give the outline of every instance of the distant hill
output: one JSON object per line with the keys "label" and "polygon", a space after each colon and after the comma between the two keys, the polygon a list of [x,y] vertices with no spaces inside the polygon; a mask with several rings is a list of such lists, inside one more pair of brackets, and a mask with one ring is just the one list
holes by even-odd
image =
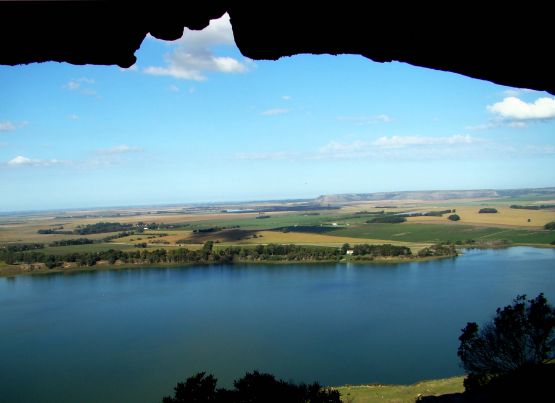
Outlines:
{"label": "distant hill", "polygon": [[510,189],[496,190],[492,189],[472,190],[452,190],[444,191],[440,190],[422,191],[377,192],[375,193],[354,193],[342,194],[322,195],[315,199],[315,202],[322,203],[340,203],[366,201],[401,200],[422,200],[426,201],[443,200],[485,198],[513,198],[527,196],[542,196],[546,198],[555,198],[555,186],[548,188],[520,189]]}

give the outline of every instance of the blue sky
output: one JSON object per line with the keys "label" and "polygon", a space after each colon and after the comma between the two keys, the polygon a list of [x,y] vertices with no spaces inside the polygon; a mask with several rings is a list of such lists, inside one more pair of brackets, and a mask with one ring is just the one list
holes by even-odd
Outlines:
{"label": "blue sky", "polygon": [[127,71],[114,66],[73,66],[56,62],[13,67],[0,66],[0,211],[310,197],[331,193],[440,189],[505,188],[555,186],[555,98],[547,93],[505,87],[455,74],[424,69],[400,63],[375,63],[359,56],[300,55],[275,62],[246,60],[234,45],[229,22],[225,16],[202,32],[188,32],[177,42],[166,42],[147,37],[136,54],[138,63]]}

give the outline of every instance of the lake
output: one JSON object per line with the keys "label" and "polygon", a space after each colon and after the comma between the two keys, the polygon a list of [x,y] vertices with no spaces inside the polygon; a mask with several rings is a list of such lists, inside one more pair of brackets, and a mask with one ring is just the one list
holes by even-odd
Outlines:
{"label": "lake", "polygon": [[326,385],[369,383],[411,383],[419,380],[463,374],[456,355],[460,330],[469,321],[482,321],[491,317],[497,307],[508,305],[518,293],[533,297],[543,291],[550,302],[555,303],[555,249],[513,247],[494,250],[469,250],[458,258],[427,262],[390,265],[376,264],[245,265],[134,269],[0,278],[0,400],[8,402],[156,402],[171,392],[175,383],[199,371],[213,372],[223,387],[253,368],[270,372],[281,378],[309,382],[317,380]]}

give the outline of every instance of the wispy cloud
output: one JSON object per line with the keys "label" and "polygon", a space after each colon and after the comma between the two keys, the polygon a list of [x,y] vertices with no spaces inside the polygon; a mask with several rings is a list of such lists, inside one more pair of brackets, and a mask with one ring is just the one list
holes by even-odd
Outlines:
{"label": "wispy cloud", "polygon": [[292,99],[292,97],[288,95],[285,95],[281,96],[281,99],[285,101],[288,101]]}
{"label": "wispy cloud", "polygon": [[14,167],[33,166],[50,166],[63,164],[66,162],[55,159],[32,159],[21,155],[13,158],[7,161],[7,165]]}
{"label": "wispy cloud", "polygon": [[320,159],[325,158],[343,159],[374,158],[422,159],[431,158],[442,158],[452,156],[456,156],[468,148],[475,148],[476,145],[485,141],[479,138],[467,135],[454,135],[452,136],[384,136],[372,141],[363,141],[359,140],[348,143],[344,143],[336,141],[332,141],[320,148],[314,158]]}
{"label": "wispy cloud", "polygon": [[283,108],[271,108],[273,109],[268,109],[259,113],[262,116],[272,116],[284,114],[289,112],[289,109]]}
{"label": "wispy cloud", "polygon": [[522,121],[546,120],[555,119],[555,98],[545,97],[539,98],[535,101],[530,103],[523,101],[516,97],[512,96],[504,98],[502,101],[487,106],[487,110],[495,115],[505,120]]}
{"label": "wispy cloud", "polygon": [[168,86],[168,90],[171,92],[176,92],[174,93],[180,92],[180,87],[174,84],[170,84],[172,85]]}
{"label": "wispy cloud", "polygon": [[331,141],[315,150],[303,152],[280,151],[274,152],[248,152],[235,154],[232,158],[240,160],[307,160],[358,160],[362,159],[402,161],[455,159],[459,160],[490,159],[493,154],[511,158],[538,156],[555,156],[555,145],[516,145],[504,143],[498,143],[481,138],[463,134],[465,135],[439,136],[385,136],[372,140],[356,140],[351,142]]}
{"label": "wispy cloud", "polygon": [[80,117],[76,114],[70,114],[69,116],[68,114],[68,119],[73,120],[78,120]]}
{"label": "wispy cloud", "polygon": [[551,145],[527,145],[529,146],[525,146],[523,150],[522,150],[524,154],[533,155],[555,155],[555,146]]}
{"label": "wispy cloud", "polygon": [[361,116],[338,116],[337,119],[343,121],[354,123],[359,125],[363,125],[375,123],[389,123],[393,121],[393,120],[389,115],[385,114],[377,114],[379,115]]}
{"label": "wispy cloud", "polygon": [[0,132],[3,132],[12,131],[16,129],[16,125],[10,121],[0,121]]}
{"label": "wispy cloud", "polygon": [[69,91],[77,91],[83,95],[92,96],[97,96],[97,91],[92,87],[95,83],[95,79],[84,77],[72,79],[62,86]]}
{"label": "wispy cloud", "polygon": [[375,146],[382,148],[397,148],[411,146],[426,146],[470,144],[484,141],[483,140],[469,135],[454,135],[452,136],[437,137],[427,136],[394,136],[386,137],[388,136],[381,137],[372,143]]}
{"label": "wispy cloud", "polygon": [[19,155],[0,164],[1,165],[12,167],[44,167],[61,166],[77,170],[85,170],[101,168],[107,168],[133,162],[136,158],[127,154],[142,152],[144,150],[141,147],[125,145],[126,144],[102,149],[98,149],[88,156],[82,159],[69,160],[51,159],[32,158],[27,156]]}
{"label": "wispy cloud", "polygon": [[496,121],[490,121],[485,123],[473,125],[469,125],[465,127],[466,130],[475,131],[480,131],[489,130],[500,126],[500,122]]}
{"label": "wispy cloud", "polygon": [[521,88],[509,88],[511,89],[504,90],[501,94],[506,97],[517,97],[525,93],[530,93],[537,92],[537,91],[529,89]]}
{"label": "wispy cloud", "polygon": [[120,145],[117,145],[109,148],[105,148],[97,150],[97,154],[106,155],[113,155],[130,153],[143,151],[144,150],[140,147],[135,146],[131,146],[124,144]]}
{"label": "wispy cloud", "polygon": [[245,73],[248,69],[247,64],[229,56],[216,56],[211,48],[218,45],[235,45],[233,34],[228,14],[224,14],[220,19],[211,21],[209,26],[201,31],[185,30],[182,38],[177,41],[177,48],[170,53],[165,55],[166,66],[147,66],[143,71],[147,74],[173,77],[179,79],[201,81],[206,80],[206,72],[231,73]]}

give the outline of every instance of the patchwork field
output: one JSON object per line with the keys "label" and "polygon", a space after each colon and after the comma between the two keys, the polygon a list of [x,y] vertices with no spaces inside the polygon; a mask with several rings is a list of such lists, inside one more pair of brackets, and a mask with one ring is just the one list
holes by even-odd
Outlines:
{"label": "patchwork field", "polygon": [[[339,247],[346,243],[353,245],[362,243],[375,244],[390,243],[399,246],[408,246],[415,252],[434,243],[449,241],[463,243],[472,242],[486,246],[499,241],[521,244],[550,246],[555,240],[555,231],[544,230],[544,224],[555,220],[555,208],[544,208],[536,210],[510,208],[510,204],[533,205],[552,204],[552,197],[542,199],[532,195],[528,199],[521,195],[517,198],[438,200],[388,200],[349,202],[322,205],[285,202],[272,202],[250,203],[244,205],[179,207],[148,209],[91,210],[66,212],[0,215],[0,247],[15,244],[38,243],[45,245],[40,251],[48,254],[63,255],[68,253],[95,252],[111,249],[126,250],[185,247],[198,250],[206,241],[213,241],[217,247],[255,245],[274,243]],[[128,230],[79,235],[76,231],[101,222],[119,223]],[[404,223],[367,223],[379,216],[394,216],[400,214],[408,215]],[[454,222],[447,219],[450,213],[439,216],[427,216],[421,214],[454,209],[461,221]],[[86,237],[92,244],[56,246],[55,241],[74,241]],[[478,213],[479,209],[485,207],[496,208],[498,212],[491,214]],[[58,233],[40,234],[51,230]]]}
{"label": "patchwork field", "polygon": [[[499,213],[480,213],[478,212],[482,206],[459,206],[454,209],[461,219],[457,224],[467,224],[485,226],[493,226],[498,227],[502,226],[521,227],[536,229],[542,229],[545,224],[555,220],[555,211],[551,210],[537,210],[515,209],[508,207],[495,207]],[[448,213],[442,217],[431,217],[425,216],[413,217],[409,217],[408,221],[412,223],[434,223],[449,222],[447,219]],[[440,209],[435,208],[431,211]]]}

